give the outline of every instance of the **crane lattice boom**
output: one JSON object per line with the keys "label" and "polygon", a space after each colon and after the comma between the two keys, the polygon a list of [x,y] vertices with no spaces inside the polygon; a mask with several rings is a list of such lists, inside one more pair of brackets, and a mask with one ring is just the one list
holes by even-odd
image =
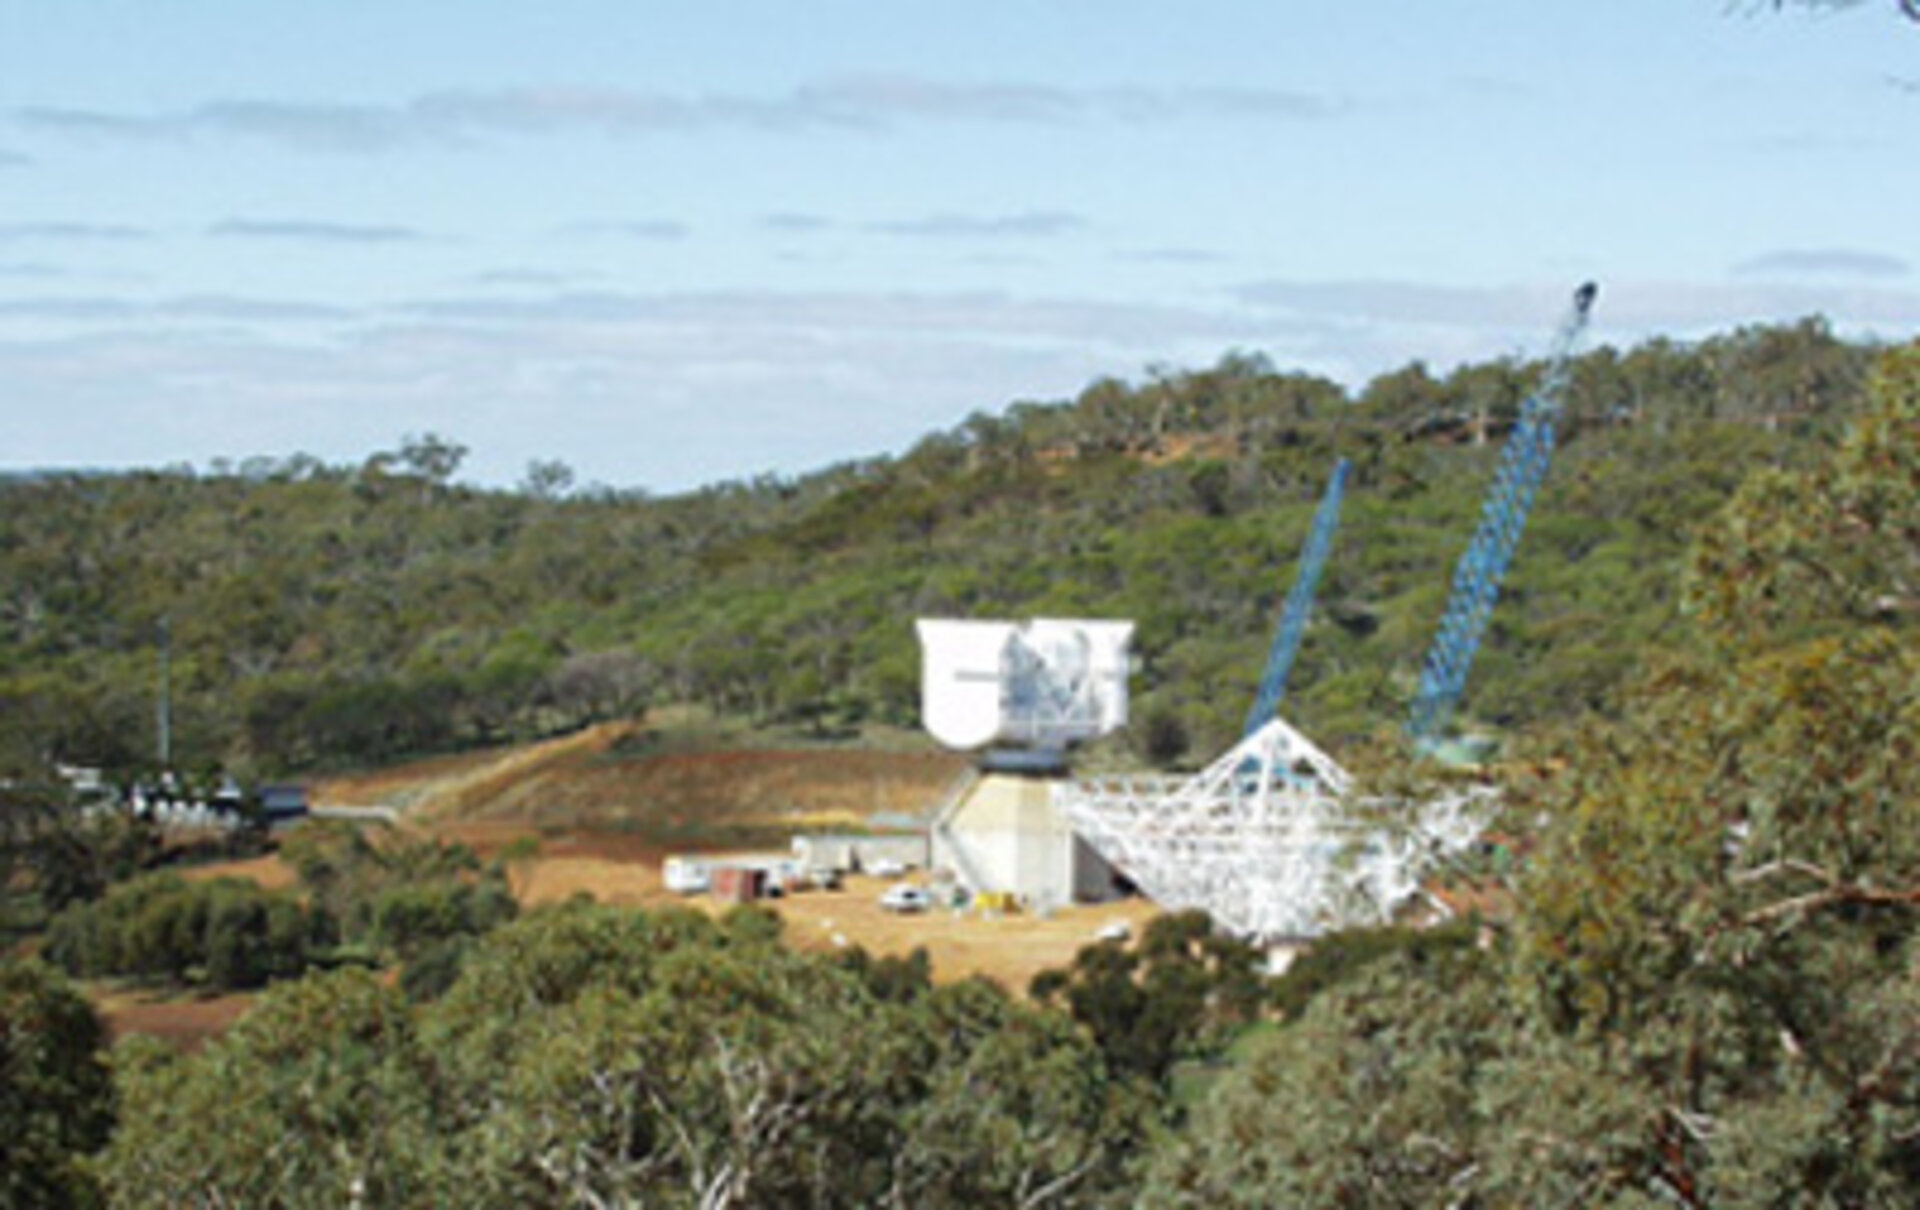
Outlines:
{"label": "crane lattice boom", "polygon": [[1319,582],[1327,560],[1338,523],[1344,490],[1352,466],[1348,460],[1339,460],[1313,521],[1293,586],[1287,596],[1256,697],[1242,734],[1250,736],[1276,716],[1291,669],[1301,644]]}
{"label": "crane lattice boom", "polygon": [[1418,744],[1436,741],[1463,691],[1467,677],[1539,487],[1548,469],[1555,443],[1555,426],[1569,373],[1572,348],[1588,320],[1598,287],[1589,281],[1575,292],[1572,309],[1557,332],[1541,387],[1524,403],[1517,423],[1503,451],[1493,486],[1484,502],[1478,529],[1456,568],[1446,613],[1423,665],[1407,731]]}

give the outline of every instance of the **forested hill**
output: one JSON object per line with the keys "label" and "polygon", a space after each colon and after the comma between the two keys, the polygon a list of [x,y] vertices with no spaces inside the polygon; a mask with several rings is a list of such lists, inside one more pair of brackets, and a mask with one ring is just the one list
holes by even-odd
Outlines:
{"label": "forested hill", "polygon": [[[298,456],[216,467],[0,480],[0,776],[63,760],[132,770],[151,766],[162,633],[168,634],[176,764],[264,774],[543,733],[677,699],[760,720],[840,729],[870,720],[912,723],[918,703],[914,616],[1094,615],[1137,619],[1134,741],[1143,757],[1172,762],[1217,752],[1245,712],[1313,510],[1337,456],[1355,461],[1346,511],[1284,711],[1313,734],[1335,744],[1398,723],[1505,434],[1539,366],[1498,361],[1435,377],[1418,364],[1378,378],[1353,397],[1335,383],[1232,354],[1210,369],[1094,383],[1070,403],[1019,403],[928,437],[903,456],[847,463],[796,479],[765,477],[670,498],[596,489],[567,493],[560,467],[539,467],[515,493],[458,485],[459,446],[430,437],[343,467]],[[1466,722],[1482,729],[1530,728],[1602,709],[1641,653],[1663,640],[1678,609],[1680,557],[1692,533],[1755,467],[1815,462],[1860,407],[1872,350],[1837,341],[1818,320],[1585,355],[1576,364],[1558,453],[1468,690]]]}

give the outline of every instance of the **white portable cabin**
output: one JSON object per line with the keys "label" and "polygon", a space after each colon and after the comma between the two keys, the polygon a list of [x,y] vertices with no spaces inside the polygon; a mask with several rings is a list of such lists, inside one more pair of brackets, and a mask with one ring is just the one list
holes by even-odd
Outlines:
{"label": "white portable cabin", "polygon": [[711,866],[709,862],[696,858],[670,855],[663,864],[662,873],[663,884],[668,891],[678,894],[701,894],[709,890],[711,885]]}
{"label": "white portable cabin", "polygon": [[908,833],[853,834],[809,834],[794,837],[791,843],[796,862],[808,876],[870,872],[877,866],[883,868],[889,863],[906,868],[925,868],[929,861],[929,842],[926,830]]}
{"label": "white portable cabin", "polygon": [[777,894],[802,886],[808,881],[809,873],[800,859],[787,854],[718,854],[702,857],[679,855],[667,857],[662,864],[662,885],[669,891],[682,895],[702,894],[714,890],[715,875],[722,870],[753,870],[764,876],[764,887]]}

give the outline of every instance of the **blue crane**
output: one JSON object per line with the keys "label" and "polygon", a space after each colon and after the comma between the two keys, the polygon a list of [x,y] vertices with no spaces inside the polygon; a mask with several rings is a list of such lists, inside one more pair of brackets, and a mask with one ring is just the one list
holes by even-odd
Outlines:
{"label": "blue crane", "polygon": [[1345,486],[1351,468],[1348,460],[1340,459],[1316,513],[1300,561],[1295,580],[1284,604],[1254,705],[1248,716],[1244,731],[1249,736],[1276,716],[1290,670],[1298,651],[1338,522]]}
{"label": "blue crane", "polygon": [[1571,310],[1557,332],[1540,387],[1525,402],[1503,452],[1475,534],[1455,569],[1450,600],[1438,631],[1424,661],[1408,727],[1410,737],[1423,748],[1437,741],[1461,694],[1538,489],[1548,469],[1555,443],[1555,425],[1569,374],[1571,350],[1587,322],[1598,288],[1590,281],[1576,289]]}

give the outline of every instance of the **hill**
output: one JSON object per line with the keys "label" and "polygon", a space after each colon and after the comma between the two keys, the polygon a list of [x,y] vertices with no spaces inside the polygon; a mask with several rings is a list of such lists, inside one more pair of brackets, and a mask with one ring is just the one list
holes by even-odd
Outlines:
{"label": "hill", "polygon": [[[765,477],[658,500],[640,492],[487,491],[456,483],[462,447],[431,435],[342,467],[301,456],[125,474],[50,475],[0,484],[0,773],[38,772],[57,759],[132,773],[153,764],[155,694],[164,650],[171,690],[174,765],[194,771],[309,772],[553,736],[669,703],[691,704],[750,726],[849,736],[916,723],[918,663],[910,622],[917,615],[1083,614],[1137,619],[1136,759],[1174,765],[1216,752],[1240,721],[1317,497],[1337,455],[1355,461],[1347,511],[1285,709],[1328,743],[1362,739],[1399,721],[1505,432],[1539,367],[1512,361],[1464,366],[1441,377],[1415,363],[1357,391],[1232,353],[1212,368],[1091,384],[1075,400],[978,413],[899,456],[838,465],[795,479]],[[1560,448],[1468,692],[1466,721],[1478,728],[1542,727],[1615,708],[1614,691],[1638,657],[1672,635],[1680,556],[1692,532],[1754,468],[1807,465],[1859,408],[1869,349],[1843,343],[1814,321],[1738,331],[1697,344],[1596,350],[1576,362]]]}
{"label": "hill", "polygon": [[316,802],[338,805],[386,805],[404,808],[409,824],[443,835],[482,843],[504,835],[574,832],[631,837],[651,852],[663,847],[690,849],[751,844],[785,837],[797,829],[861,829],[877,815],[920,812],[938,799],[965,767],[964,759],[923,744],[893,750],[822,744],[741,747],[738,739],[693,724],[654,728],[624,721],[597,725],[554,740],[405,763],[375,771],[329,776],[313,787]]}

